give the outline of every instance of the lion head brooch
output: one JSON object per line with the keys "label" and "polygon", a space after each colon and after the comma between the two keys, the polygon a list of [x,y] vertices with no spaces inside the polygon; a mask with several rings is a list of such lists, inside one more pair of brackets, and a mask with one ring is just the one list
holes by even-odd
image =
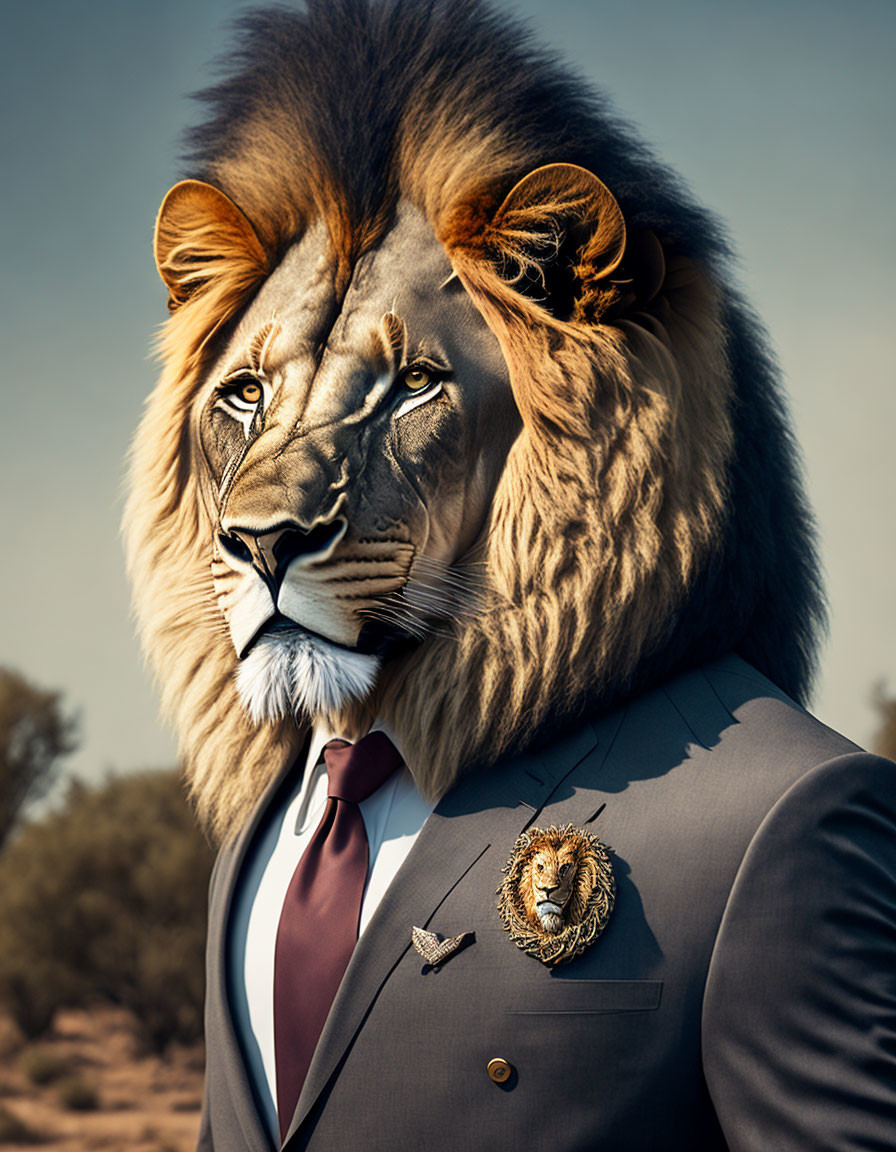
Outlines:
{"label": "lion head brooch", "polygon": [[570,824],[563,827],[530,828],[518,837],[504,871],[504,878],[498,890],[498,910],[513,942],[522,950],[550,966],[569,961],[577,956],[603,932],[614,904],[615,886],[609,850],[596,836]]}

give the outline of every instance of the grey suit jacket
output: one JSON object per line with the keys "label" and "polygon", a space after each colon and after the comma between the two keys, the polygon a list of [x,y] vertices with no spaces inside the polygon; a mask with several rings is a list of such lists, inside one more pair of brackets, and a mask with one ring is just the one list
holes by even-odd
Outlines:
{"label": "grey suit jacket", "polygon": [[[287,1141],[290,1150],[543,1150],[795,1152],[896,1149],[896,766],[862,751],[816,721],[739,658],[730,657],[669,683],[549,747],[466,778],[438,805],[358,944],[316,1050]],[[514,946],[498,918],[495,891],[515,839],[524,827],[567,823],[587,827],[613,848],[617,902],[605,933],[575,961],[552,971]],[[235,846],[221,854],[212,880],[207,999],[207,1095],[199,1148],[225,1152],[268,1150],[227,1005],[224,945],[229,905],[245,851],[275,797],[276,784]],[[475,941],[433,971],[409,945],[412,924],[449,936],[473,931]],[[498,1056],[514,1069],[506,1084],[493,1083],[485,1069]]]}

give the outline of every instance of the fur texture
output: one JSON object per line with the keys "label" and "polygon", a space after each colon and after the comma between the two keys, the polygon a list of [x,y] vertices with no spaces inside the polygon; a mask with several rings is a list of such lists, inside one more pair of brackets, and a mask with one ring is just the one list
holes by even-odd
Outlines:
{"label": "fur texture", "polygon": [[345,698],[366,698],[374,686],[379,665],[376,657],[359,653],[334,650],[331,646],[322,644],[313,636],[305,635],[296,647],[286,649],[269,636],[262,637],[237,669],[237,686],[253,722],[259,724],[285,716],[301,715],[306,705],[314,715],[331,715]]}
{"label": "fur texture", "polygon": [[[338,257],[336,280],[346,286],[357,257],[380,240],[401,195],[422,209],[502,347],[524,427],[506,462],[478,559],[484,565],[491,604],[383,667],[372,693],[338,720],[358,735],[377,714],[397,732],[424,792],[441,795],[463,769],[487,764],[649,684],[734,649],[798,700],[807,695],[823,613],[813,535],[771,358],[761,331],[727,279],[728,254],[717,227],[599,96],[565,74],[519,27],[475,0],[312,0],[305,12],[273,10],[245,18],[226,80],[202,96],[210,116],[191,136],[190,174],[220,188],[249,219],[263,252],[181,305],[168,322],[161,346],[166,368],[135,440],[124,526],[138,622],[181,741],[191,791],[205,824],[220,838],[237,830],[263,787],[301,745],[302,725],[291,720],[257,723],[241,708],[235,688],[236,660],[213,597],[210,570],[213,527],[197,486],[190,402],[219,338],[285,249],[311,222],[324,219]],[[528,173],[556,161],[581,165],[595,172],[616,197],[629,232],[650,230],[665,250],[666,274],[661,295],[648,305],[580,294],[569,317],[553,315],[522,285],[532,281],[531,242],[498,241],[493,226],[507,191]],[[581,259],[599,258],[599,237]],[[550,231],[544,212],[532,226]]]}

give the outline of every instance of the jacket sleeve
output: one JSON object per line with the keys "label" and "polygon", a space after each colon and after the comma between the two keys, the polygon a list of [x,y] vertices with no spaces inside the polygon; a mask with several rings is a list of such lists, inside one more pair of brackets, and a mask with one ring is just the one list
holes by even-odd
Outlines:
{"label": "jacket sleeve", "polygon": [[703,1054],[705,1077],[731,1152],[845,1152],[896,1149],[896,764],[862,753],[839,757],[805,774],[775,805],[755,834],[732,887],[711,960],[704,999]]}

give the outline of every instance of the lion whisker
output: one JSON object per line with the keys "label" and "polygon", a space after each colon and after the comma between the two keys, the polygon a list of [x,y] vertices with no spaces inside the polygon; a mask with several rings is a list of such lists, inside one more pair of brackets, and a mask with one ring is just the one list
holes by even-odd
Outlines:
{"label": "lion whisker", "polygon": [[434,634],[434,629],[424,622],[405,613],[401,613],[380,608],[367,610],[364,614],[366,618],[393,625],[410,635],[415,639],[422,640],[428,636]]}
{"label": "lion whisker", "polygon": [[481,603],[468,596],[463,598],[442,589],[425,587],[415,584],[408,584],[401,592],[402,599],[413,608],[458,620],[475,618],[481,612]]}

